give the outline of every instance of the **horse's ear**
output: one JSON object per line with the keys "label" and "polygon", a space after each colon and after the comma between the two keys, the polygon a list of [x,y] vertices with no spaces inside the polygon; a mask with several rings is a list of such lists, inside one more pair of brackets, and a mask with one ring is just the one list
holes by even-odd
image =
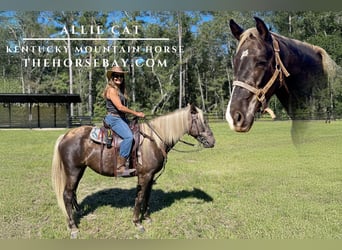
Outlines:
{"label": "horse's ear", "polygon": [[270,40],[271,36],[270,37],[270,33],[266,25],[263,21],[263,20],[257,17],[254,17],[254,18],[256,22],[256,27],[260,35],[265,41]]}
{"label": "horse's ear", "polygon": [[239,26],[232,18],[229,23],[231,31],[234,36],[237,40],[241,40],[240,39],[241,34],[244,32],[244,29]]}
{"label": "horse's ear", "polygon": [[195,105],[196,104],[191,103],[193,104],[190,104],[190,111],[193,115],[194,114],[198,113],[197,109]]}

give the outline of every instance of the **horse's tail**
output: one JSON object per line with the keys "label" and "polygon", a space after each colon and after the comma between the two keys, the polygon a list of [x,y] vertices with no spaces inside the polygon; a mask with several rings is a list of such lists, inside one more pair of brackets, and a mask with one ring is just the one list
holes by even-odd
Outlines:
{"label": "horse's tail", "polygon": [[58,204],[61,209],[67,218],[67,213],[64,201],[63,195],[66,183],[66,176],[64,168],[64,165],[61,159],[59,149],[58,149],[60,141],[61,141],[64,135],[60,135],[56,141],[54,148],[54,152],[52,162],[52,183],[56,196]]}

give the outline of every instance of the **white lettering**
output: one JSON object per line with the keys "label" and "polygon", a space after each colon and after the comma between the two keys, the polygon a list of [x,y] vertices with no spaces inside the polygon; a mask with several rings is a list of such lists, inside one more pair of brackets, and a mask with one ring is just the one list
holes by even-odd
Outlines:
{"label": "white lettering", "polygon": [[69,33],[66,26],[64,26],[61,32],[61,34],[69,34]]}

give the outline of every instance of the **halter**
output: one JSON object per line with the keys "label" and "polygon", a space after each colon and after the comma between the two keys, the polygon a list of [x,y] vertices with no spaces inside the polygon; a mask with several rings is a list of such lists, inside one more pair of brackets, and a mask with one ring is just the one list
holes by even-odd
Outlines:
{"label": "halter", "polygon": [[240,81],[233,81],[233,86],[238,86],[246,89],[255,94],[255,95],[257,99],[262,105],[262,109],[267,112],[269,112],[273,119],[275,116],[273,112],[268,106],[266,102],[266,94],[271,87],[279,76],[281,86],[284,86],[288,92],[288,88],[283,80],[283,73],[287,78],[290,74],[286,69],[281,60],[279,52],[280,52],[279,45],[278,41],[277,41],[273,35],[272,36],[273,47],[275,54],[275,60],[276,64],[275,66],[275,70],[272,76],[265,86],[262,88],[256,88],[244,82]]}

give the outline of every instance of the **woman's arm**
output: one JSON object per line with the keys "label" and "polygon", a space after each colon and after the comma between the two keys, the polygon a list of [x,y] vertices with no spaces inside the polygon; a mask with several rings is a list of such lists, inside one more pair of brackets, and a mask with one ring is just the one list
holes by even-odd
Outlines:
{"label": "woman's arm", "polygon": [[142,112],[140,112],[130,109],[122,104],[120,99],[119,94],[117,90],[113,88],[109,88],[107,92],[107,98],[110,99],[115,106],[118,110],[124,113],[131,114],[135,116],[143,118],[146,115]]}

